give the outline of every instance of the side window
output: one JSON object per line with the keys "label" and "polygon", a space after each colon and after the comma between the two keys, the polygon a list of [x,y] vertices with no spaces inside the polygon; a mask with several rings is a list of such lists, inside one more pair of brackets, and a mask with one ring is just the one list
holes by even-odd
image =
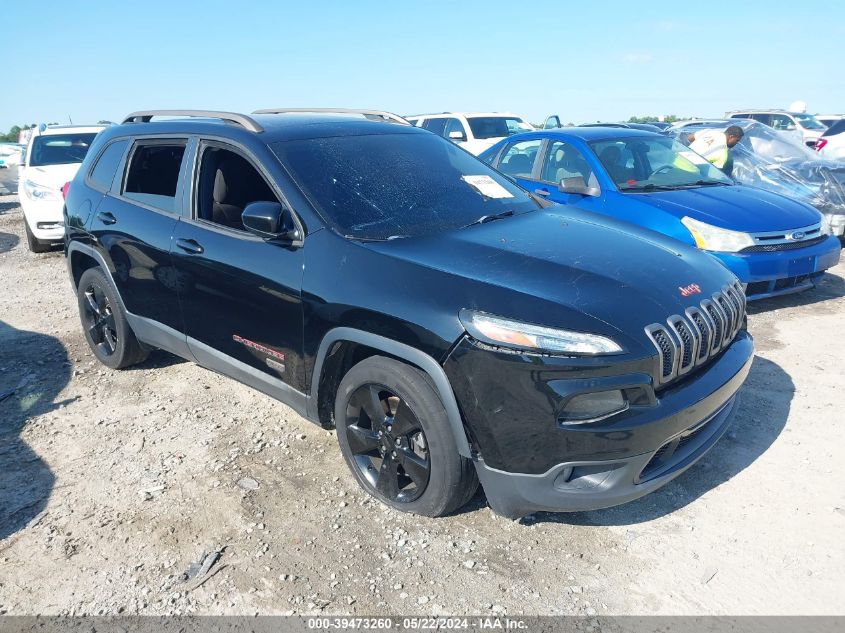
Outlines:
{"label": "side window", "polygon": [[152,143],[146,144],[140,142],[135,148],[132,154],[122,193],[124,197],[141,202],[165,211],[174,212],[176,208],[176,196],[180,170],[186,146],[185,142]]}
{"label": "side window", "polygon": [[[445,119],[446,121],[444,136],[453,141],[465,141],[467,138],[463,125],[459,119],[454,118]],[[460,135],[454,138],[450,136],[454,131]]]}
{"label": "side window", "polygon": [[560,141],[555,141],[549,145],[545,158],[541,174],[542,181],[558,184],[565,179],[576,177],[581,177],[588,186],[597,186],[597,181],[589,164],[580,151],[575,147],[568,143]]}
{"label": "side window", "polygon": [[747,117],[766,125],[771,125],[771,116],[767,114],[758,113],[760,114],[755,113]]}
{"label": "side window", "polygon": [[128,140],[121,140],[110,143],[100,155],[89,174],[90,181],[100,189],[107,191],[110,189],[120,162],[128,145]]}
{"label": "side window", "polygon": [[784,130],[795,129],[795,125],[791,118],[785,115],[779,114],[772,114],[771,117],[771,122],[768,124],[775,129],[780,130]]}
{"label": "side window", "polygon": [[513,177],[530,178],[532,173],[534,163],[542,141],[539,139],[520,141],[510,144],[503,153],[499,162],[499,170],[503,173]]}
{"label": "side window", "polygon": [[278,202],[278,199],[263,177],[249,161],[236,152],[214,146],[207,146],[202,153],[197,185],[196,206],[196,218],[238,230],[245,230],[242,221],[242,214],[246,206],[252,202]]}
{"label": "side window", "polygon": [[444,130],[446,122],[446,118],[432,118],[424,121],[423,126],[426,129],[435,133],[439,135],[444,136]]}

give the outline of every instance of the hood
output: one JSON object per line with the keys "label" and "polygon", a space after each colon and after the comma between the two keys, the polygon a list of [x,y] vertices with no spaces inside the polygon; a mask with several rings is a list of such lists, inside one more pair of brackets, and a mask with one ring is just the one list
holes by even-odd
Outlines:
{"label": "hood", "polygon": [[713,186],[646,193],[630,193],[621,195],[635,199],[639,202],[671,214],[680,219],[685,216],[726,229],[752,233],[796,229],[819,223],[820,219],[817,211],[806,204],[762,189],[737,185],[733,186]]}
{"label": "hood", "polygon": [[[453,297],[461,306],[551,326],[569,326],[577,315],[586,315],[630,336],[641,335],[645,326],[682,312],[736,279],[712,256],[650,231],[587,212],[572,212],[556,205],[547,209],[433,236],[368,243],[367,247],[386,255],[504,290],[502,294],[474,290],[472,284],[442,284],[439,293],[454,292],[455,286],[463,296]],[[697,283],[702,292],[684,299],[680,289]]]}
{"label": "hood", "polygon": [[73,180],[82,163],[73,163],[71,164],[62,164],[30,167],[26,167],[22,179],[28,180],[37,184],[54,189],[60,190],[64,184]]}
{"label": "hood", "polygon": [[494,138],[478,139],[471,141],[463,142],[463,148],[477,156],[491,147],[506,137],[492,137]]}

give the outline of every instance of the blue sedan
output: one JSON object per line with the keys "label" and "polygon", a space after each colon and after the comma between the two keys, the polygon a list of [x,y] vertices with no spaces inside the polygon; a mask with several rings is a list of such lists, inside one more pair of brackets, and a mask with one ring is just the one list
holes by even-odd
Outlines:
{"label": "blue sedan", "polygon": [[481,158],[512,178],[525,189],[549,200],[617,218],[661,233],[710,252],[739,277],[750,300],[801,291],[813,287],[816,279],[839,262],[841,247],[818,210],[804,203],[756,188],[739,185],[707,161],[672,138],[654,133],[627,129],[592,127],[537,131],[508,137],[481,154]]}

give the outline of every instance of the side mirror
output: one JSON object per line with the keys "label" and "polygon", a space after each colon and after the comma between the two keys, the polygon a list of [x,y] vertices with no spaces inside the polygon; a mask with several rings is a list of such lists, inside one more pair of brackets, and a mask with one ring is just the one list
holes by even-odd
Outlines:
{"label": "side mirror", "polygon": [[456,130],[449,132],[448,136],[449,140],[456,141],[466,141],[466,135],[460,131]]}
{"label": "side mirror", "polygon": [[596,197],[600,195],[600,191],[598,187],[588,187],[583,178],[579,176],[575,176],[577,177],[565,178],[560,181],[559,187],[559,191],[563,193],[580,195],[592,197]]}
{"label": "side mirror", "polygon": [[245,228],[250,232],[260,237],[275,240],[294,241],[300,239],[300,234],[293,221],[290,212],[277,202],[267,202],[261,201],[248,204],[242,214],[242,221]]}

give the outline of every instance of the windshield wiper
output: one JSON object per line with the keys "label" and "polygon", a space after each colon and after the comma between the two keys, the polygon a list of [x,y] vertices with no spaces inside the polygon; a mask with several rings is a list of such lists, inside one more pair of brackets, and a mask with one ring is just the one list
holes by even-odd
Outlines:
{"label": "windshield wiper", "polygon": [[678,186],[666,185],[660,185],[649,183],[644,185],[638,186],[630,186],[619,188],[623,191],[643,191],[666,190],[673,190],[679,187]]}
{"label": "windshield wiper", "polygon": [[711,181],[699,180],[695,182],[684,186],[725,186],[731,183],[727,183],[719,181]]}
{"label": "windshield wiper", "polygon": [[471,222],[463,227],[464,228],[497,220],[512,216],[515,214],[512,210],[507,210],[496,214],[485,215]]}
{"label": "windshield wiper", "polygon": [[360,236],[349,234],[342,236],[346,239],[362,242],[378,242],[391,241],[397,239],[402,239],[408,237],[407,235],[398,234],[385,237],[376,237]]}

